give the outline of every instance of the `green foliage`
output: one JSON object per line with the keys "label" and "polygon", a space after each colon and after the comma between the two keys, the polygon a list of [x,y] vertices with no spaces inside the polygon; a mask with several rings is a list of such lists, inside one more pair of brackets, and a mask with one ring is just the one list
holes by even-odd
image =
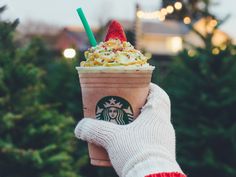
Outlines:
{"label": "green foliage", "polygon": [[47,92],[44,92],[42,96],[42,100],[46,103],[50,103],[55,104],[57,108],[61,113],[66,114],[71,114],[74,116],[75,120],[78,120],[83,117],[82,110],[82,104],[80,88],[79,79],[75,67],[78,66],[77,62],[73,61],[68,61],[65,59],[60,59],[51,61],[49,61],[45,67],[46,73],[47,71],[46,77],[44,77],[44,81],[47,86]]}
{"label": "green foliage", "polygon": [[[51,177],[55,176],[62,177],[69,177],[78,176],[73,168],[73,160],[72,156],[73,148],[71,145],[73,134],[73,126],[74,122],[72,118],[58,113],[58,111],[49,104],[41,104],[40,97],[46,89],[43,79],[46,74],[45,70],[39,67],[42,57],[38,54],[43,54],[44,47],[31,44],[26,48],[17,48],[13,40],[16,26],[18,22],[14,21],[13,23],[4,21],[0,21],[0,109],[0,176],[9,177],[30,177],[34,176],[39,177]],[[1,7],[0,12],[4,11],[5,7]]]}
{"label": "green foliage", "polygon": [[163,84],[171,98],[172,104],[172,116],[177,135],[177,158],[188,176],[197,177],[201,176],[214,177],[221,177],[223,176],[232,177],[236,175],[236,171],[235,166],[236,162],[234,157],[236,156],[235,151],[236,145],[235,136],[236,128],[235,119],[236,113],[235,109],[236,103],[236,82],[235,78],[236,74],[235,46],[230,43],[230,40],[227,44],[222,44],[223,47],[216,47],[211,43],[213,34],[210,34],[205,36],[201,36],[205,44],[205,48],[195,47],[191,49],[192,53],[187,50],[182,51],[172,65],[168,76],[163,80]]}

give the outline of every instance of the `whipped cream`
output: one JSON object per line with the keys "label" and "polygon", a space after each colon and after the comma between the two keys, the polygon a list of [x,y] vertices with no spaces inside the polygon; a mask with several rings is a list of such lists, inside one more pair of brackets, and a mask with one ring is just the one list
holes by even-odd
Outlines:
{"label": "whipped cream", "polygon": [[100,42],[97,46],[93,47],[92,47],[85,52],[85,55],[86,61],[82,61],[80,65],[82,67],[87,67],[102,66],[106,67],[123,66],[148,66],[147,60],[150,59],[145,56],[139,51],[134,48],[129,42],[122,42],[118,39],[111,39],[111,40],[104,42]]}

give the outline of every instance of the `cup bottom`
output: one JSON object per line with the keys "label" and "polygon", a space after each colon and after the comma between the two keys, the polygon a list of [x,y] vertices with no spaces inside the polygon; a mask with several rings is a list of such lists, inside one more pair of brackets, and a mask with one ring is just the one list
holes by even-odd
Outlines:
{"label": "cup bottom", "polygon": [[90,163],[95,166],[111,167],[112,165],[110,161],[109,160],[107,161],[104,160],[90,159]]}

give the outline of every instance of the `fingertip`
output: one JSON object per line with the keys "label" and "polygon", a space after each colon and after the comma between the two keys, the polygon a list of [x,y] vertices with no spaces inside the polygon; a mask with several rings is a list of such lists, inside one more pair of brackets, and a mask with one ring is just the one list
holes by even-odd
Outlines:
{"label": "fingertip", "polygon": [[76,138],[81,139],[82,130],[83,124],[84,124],[86,120],[85,119],[81,119],[83,120],[79,121],[74,130],[74,134]]}

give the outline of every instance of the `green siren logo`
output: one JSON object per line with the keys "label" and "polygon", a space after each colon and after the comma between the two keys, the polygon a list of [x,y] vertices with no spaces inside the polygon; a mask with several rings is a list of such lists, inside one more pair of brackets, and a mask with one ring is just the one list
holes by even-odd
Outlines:
{"label": "green siren logo", "polygon": [[127,124],[133,121],[134,117],[133,116],[133,111],[131,105],[124,99],[120,97],[114,96],[108,96],[103,98],[99,101],[98,102],[96,106],[96,119],[103,120],[111,122],[122,125]]}

